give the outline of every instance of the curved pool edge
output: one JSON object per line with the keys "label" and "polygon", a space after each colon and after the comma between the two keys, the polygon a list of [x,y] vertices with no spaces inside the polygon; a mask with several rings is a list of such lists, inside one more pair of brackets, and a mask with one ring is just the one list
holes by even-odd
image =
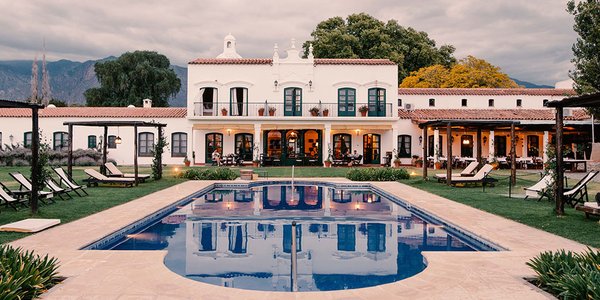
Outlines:
{"label": "curved pool edge", "polygon": [[541,251],[561,249],[580,251],[585,249],[584,245],[496,216],[462,205],[450,200],[398,183],[386,184],[386,188],[393,187],[410,203],[421,204],[415,197],[424,195],[429,201],[419,206],[434,212],[469,230],[475,234],[487,237],[511,251],[463,253],[445,254],[437,253],[433,254],[425,253],[429,266],[421,273],[402,281],[374,287],[346,291],[324,292],[306,292],[297,294],[227,289],[186,279],[168,270],[160,258],[154,263],[155,251],[137,251],[135,260],[131,253],[110,253],[103,251],[77,250],[92,240],[106,235],[169,204],[199,188],[205,187],[209,182],[189,181],[70,223],[65,224],[13,242],[12,245],[57,257],[61,261],[60,274],[69,277],[65,282],[52,288],[44,295],[44,299],[70,299],[134,297],[211,298],[235,299],[242,297],[249,299],[308,299],[301,294],[318,293],[327,299],[357,298],[362,299],[378,299],[384,297],[409,297],[417,299],[504,298],[508,292],[513,298],[548,299],[548,295],[524,283],[523,278],[533,274],[524,263]]}

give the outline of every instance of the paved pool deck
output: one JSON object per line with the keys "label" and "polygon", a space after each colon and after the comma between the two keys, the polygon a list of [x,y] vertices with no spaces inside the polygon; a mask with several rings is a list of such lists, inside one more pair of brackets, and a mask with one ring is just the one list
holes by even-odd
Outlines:
{"label": "paved pool deck", "polygon": [[[392,182],[376,182],[372,184],[398,196],[411,204],[508,249],[508,251],[488,252],[422,252],[429,264],[423,272],[402,281],[368,288],[341,291],[288,293],[282,292],[265,292],[226,288],[190,280],[171,272],[162,262],[167,251],[121,251],[77,250],[82,247],[203,188],[214,181],[188,181],[70,223],[15,241],[10,244],[59,258],[60,264],[59,274],[68,278],[44,294],[43,299],[227,299],[316,299],[321,300],[408,299],[549,299],[553,297],[528,283],[523,278],[535,275],[524,263],[542,251],[561,249],[580,251],[586,249],[584,245],[432,194],[400,183]],[[340,178],[304,178],[296,180],[310,180],[342,182],[347,180]],[[84,197],[72,201],[89,201]],[[473,189],[473,193],[481,193],[480,189]],[[523,201],[516,199],[507,199],[507,201]]]}

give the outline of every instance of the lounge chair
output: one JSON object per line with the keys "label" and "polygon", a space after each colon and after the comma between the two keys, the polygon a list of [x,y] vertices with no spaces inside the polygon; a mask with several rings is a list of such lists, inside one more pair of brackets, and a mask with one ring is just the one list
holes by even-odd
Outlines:
{"label": "lounge chair", "polygon": [[[462,171],[459,173],[454,173],[453,172],[452,177],[466,176],[464,177],[473,176],[474,171],[476,171],[477,167],[479,164],[477,161],[473,161]],[[442,174],[435,174],[434,176],[438,181],[439,182],[445,181],[448,174],[444,173]]]}
{"label": "lounge chair", "polygon": [[[583,203],[588,200],[587,185],[600,171],[591,171],[585,175],[573,188],[567,189],[563,192],[564,201],[574,207],[579,203]],[[583,200],[585,196],[585,201]]]}
{"label": "lounge chair", "polygon": [[0,181],[0,205],[4,205],[12,208],[16,211],[18,210],[17,205],[20,205],[24,207],[27,207],[27,200],[24,198],[16,198],[12,195],[10,194],[10,190],[3,184]]}
{"label": "lounge chair", "polygon": [[61,200],[65,200],[62,196],[63,194],[69,197],[69,199],[72,199],[72,196],[68,193],[72,190],[69,188],[63,188],[51,178],[47,178],[46,181],[46,187],[51,190],[54,194],[58,195],[61,199]]}
{"label": "lounge chair", "polygon": [[78,196],[83,197],[83,194],[80,193],[80,191],[86,195],[90,195],[85,191],[85,186],[79,185],[65,172],[63,168],[59,167],[53,169],[60,179],[60,185],[68,188],[72,191],[76,193]]}
{"label": "lounge chair", "polygon": [[[12,177],[20,184],[19,191],[24,191],[31,195],[32,189],[32,185],[31,181],[22,174],[18,172],[13,172],[8,174]],[[55,200],[53,198],[53,194],[52,192],[40,190],[39,192],[38,190],[39,199],[42,203],[47,204],[49,203],[45,201],[48,200],[52,203],[55,203]]]}
{"label": "lounge chair", "polygon": [[99,183],[106,184],[121,184],[127,187],[132,187],[135,182],[135,178],[115,177],[108,177],[93,169],[85,169],[84,172],[90,177],[86,180],[88,183],[88,185],[93,185],[98,186]]}
{"label": "lounge chair", "polygon": [[546,197],[550,200],[550,194],[547,192],[552,188],[555,179],[553,174],[547,174],[540,179],[537,183],[530,187],[524,187],[525,193],[525,200],[529,197],[539,197],[538,200],[539,201]]}
{"label": "lounge chair", "polygon": [[463,176],[453,176],[450,178],[450,182],[452,185],[461,184],[476,184],[480,183],[484,185],[491,183],[495,181],[487,177],[492,170],[493,170],[493,166],[489,164],[485,164],[474,176],[469,177]]}
{"label": "lounge chair", "polygon": [[[118,177],[131,178],[135,178],[135,174],[133,173],[124,173],[119,170],[112,162],[108,162],[104,164],[106,168],[110,174],[107,174],[108,177]],[[151,176],[150,174],[138,174],[138,181],[139,179],[142,183],[143,182]]]}

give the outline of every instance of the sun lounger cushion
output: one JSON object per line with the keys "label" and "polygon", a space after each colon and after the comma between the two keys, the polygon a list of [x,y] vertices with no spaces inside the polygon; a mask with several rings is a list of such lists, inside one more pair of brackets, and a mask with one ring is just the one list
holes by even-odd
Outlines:
{"label": "sun lounger cushion", "polygon": [[60,219],[41,219],[29,218],[31,219],[26,219],[16,222],[0,226],[0,231],[5,231],[20,232],[31,233],[38,232],[53,226],[60,224]]}

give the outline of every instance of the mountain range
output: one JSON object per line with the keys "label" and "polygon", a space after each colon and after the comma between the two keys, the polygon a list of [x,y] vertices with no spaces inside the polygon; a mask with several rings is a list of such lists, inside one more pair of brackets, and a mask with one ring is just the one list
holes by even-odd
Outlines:
{"label": "mountain range", "polygon": [[[47,62],[47,66],[50,77],[50,84],[52,92],[52,98],[64,101],[70,105],[85,105],[85,98],[82,94],[89,88],[99,86],[94,69],[94,64],[99,61],[111,60],[116,58],[111,56],[100,60],[90,60],[83,62],[79,62],[67,60],[61,60],[53,62]],[[30,88],[32,60],[7,60],[5,61],[0,61],[0,99],[15,100],[23,100],[28,98],[30,94]],[[181,88],[178,94],[169,100],[170,106],[182,107],[186,105],[187,97],[187,68],[175,65],[171,65],[173,69],[181,81]],[[518,84],[527,88],[552,88],[552,86],[536,84],[511,78]],[[40,86],[37,90],[41,91],[41,60],[38,64]]]}

